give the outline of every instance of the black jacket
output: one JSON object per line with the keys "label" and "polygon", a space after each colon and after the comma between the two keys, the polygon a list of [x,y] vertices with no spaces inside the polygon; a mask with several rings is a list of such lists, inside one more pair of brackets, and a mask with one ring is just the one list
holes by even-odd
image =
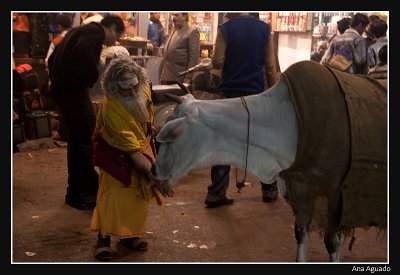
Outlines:
{"label": "black jacket", "polygon": [[84,90],[93,86],[99,77],[98,66],[103,43],[105,38],[105,32],[100,24],[94,22],[87,25],[81,26],[70,30],[66,35],[59,45],[58,44],[49,59],[49,74],[51,82],[51,86],[50,90],[53,96],[80,95]]}

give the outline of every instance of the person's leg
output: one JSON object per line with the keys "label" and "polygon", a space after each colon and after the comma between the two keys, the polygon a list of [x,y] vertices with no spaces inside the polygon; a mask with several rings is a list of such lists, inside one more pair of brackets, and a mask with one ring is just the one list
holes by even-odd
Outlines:
{"label": "person's leg", "polygon": [[[92,149],[91,145],[79,144],[68,144],[67,151],[68,159],[68,175],[67,203],[76,208],[86,210],[85,208],[94,209],[98,186],[98,175],[92,164]],[[75,206],[75,204],[82,204],[82,206]]]}
{"label": "person's leg", "polygon": [[260,182],[261,184],[263,200],[263,202],[268,203],[275,201],[278,197],[278,192],[277,183],[276,181],[270,184],[266,184],[262,182]]}
{"label": "person's leg", "polygon": [[69,134],[66,125],[65,119],[61,111],[59,109],[59,114],[58,118],[59,120],[58,133],[59,135],[63,140],[68,142],[69,136]]}
{"label": "person's leg", "polygon": [[205,202],[208,208],[211,208],[233,203],[233,199],[226,198],[226,192],[229,186],[229,181],[230,165],[218,165],[212,167],[211,172],[211,178],[212,184],[208,188],[208,192],[206,197]]}
{"label": "person's leg", "polygon": [[95,125],[95,115],[88,94],[76,97],[56,99],[65,120],[65,125],[69,133],[67,152],[68,162],[68,185],[66,199],[66,203],[75,208],[85,210],[94,209],[95,205],[98,186],[98,175],[92,163],[92,151],[91,138]]}

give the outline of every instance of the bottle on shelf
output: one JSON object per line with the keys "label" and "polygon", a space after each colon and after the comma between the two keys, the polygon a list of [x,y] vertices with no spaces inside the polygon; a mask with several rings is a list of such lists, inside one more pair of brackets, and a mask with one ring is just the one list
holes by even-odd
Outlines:
{"label": "bottle on shelf", "polygon": [[293,30],[295,31],[299,31],[299,13],[295,13],[295,17]]}
{"label": "bottle on shelf", "polygon": [[281,22],[282,18],[279,12],[276,19],[276,31],[280,31],[281,29]]}
{"label": "bottle on shelf", "polygon": [[288,13],[286,13],[284,23],[284,31],[288,31],[289,29],[289,18]]}

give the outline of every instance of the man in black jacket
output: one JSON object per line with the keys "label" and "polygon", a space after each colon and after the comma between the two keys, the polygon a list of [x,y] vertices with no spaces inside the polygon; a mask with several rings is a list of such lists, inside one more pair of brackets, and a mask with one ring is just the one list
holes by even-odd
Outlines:
{"label": "man in black jacket", "polygon": [[65,202],[72,207],[83,210],[89,210],[94,209],[98,187],[98,175],[92,163],[92,149],[91,140],[96,118],[89,95],[89,88],[93,86],[99,77],[98,65],[103,44],[111,47],[126,29],[121,17],[111,15],[106,17],[99,23],[94,22],[70,30],[59,45],[55,49],[49,60],[49,74],[51,82],[50,91],[64,118],[68,134],[67,156],[68,160],[68,187]]}

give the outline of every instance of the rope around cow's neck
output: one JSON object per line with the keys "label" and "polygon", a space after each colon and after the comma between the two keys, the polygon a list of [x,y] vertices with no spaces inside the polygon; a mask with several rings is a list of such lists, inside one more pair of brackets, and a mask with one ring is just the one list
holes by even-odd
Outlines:
{"label": "rope around cow's neck", "polygon": [[240,97],[243,105],[248,115],[247,126],[247,146],[246,151],[245,168],[245,172],[243,180],[239,182],[237,178],[237,171],[238,169],[236,167],[236,187],[238,188],[237,193],[239,193],[241,192],[241,188],[245,187],[245,183],[247,172],[248,153],[249,147],[249,139],[250,121],[250,113],[246,102],[244,97],[242,96]]}

